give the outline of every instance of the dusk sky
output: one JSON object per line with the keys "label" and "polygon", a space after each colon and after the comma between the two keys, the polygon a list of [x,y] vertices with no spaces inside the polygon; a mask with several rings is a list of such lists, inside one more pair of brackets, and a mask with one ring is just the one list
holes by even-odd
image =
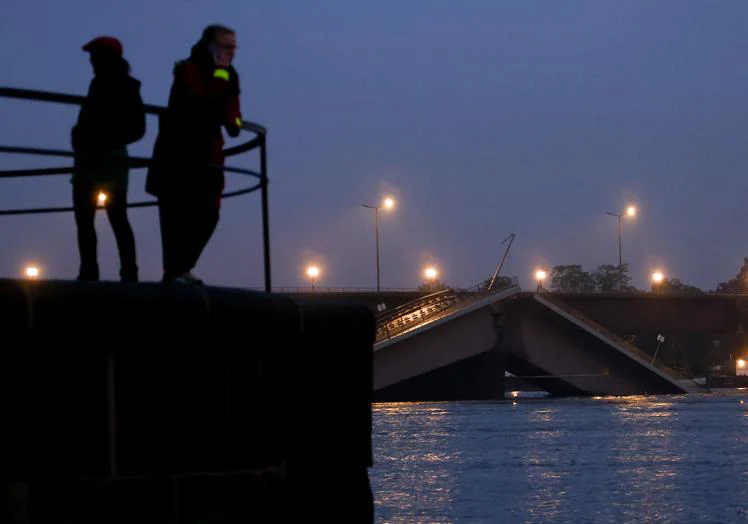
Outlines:
{"label": "dusk sky", "polygon": [[[302,270],[308,261],[321,265],[320,287],[374,287],[376,283],[374,213],[359,206],[393,195],[398,205],[380,215],[382,288],[413,288],[421,283],[423,266],[434,263],[449,286],[470,287],[493,273],[503,253],[502,239],[517,234],[504,273],[531,287],[534,266],[581,263],[588,269],[618,261],[616,221],[604,213],[622,211],[629,202],[639,206],[639,217],[623,226],[623,256],[636,287],[646,287],[651,270],[662,267],[666,276],[708,289],[735,275],[748,251],[748,30],[748,1],[476,0],[350,0],[96,1],[6,0],[0,6],[0,85],[84,95],[93,74],[83,43],[104,33],[120,38],[146,104],[166,104],[174,62],[187,56],[206,24],[223,23],[236,29],[239,48],[234,64],[241,78],[243,118],[268,127],[272,274],[274,287],[308,285]],[[244,287],[263,286],[260,192],[224,201],[218,229],[194,272],[209,284]],[[38,262],[47,278],[75,279],[79,263],[72,213],[0,218],[0,277],[17,277],[27,262]],[[0,99],[0,144],[68,149],[78,107]],[[72,205],[69,175],[0,181],[0,208]],[[160,234],[156,208],[130,209],[142,281],[161,278]],[[102,279],[115,280],[119,268],[116,243],[102,211],[96,218]],[[71,160],[0,154],[0,169],[69,165]],[[146,137],[129,149],[132,155],[150,156],[158,122],[150,116]],[[144,193],[145,171],[131,171],[129,197],[132,202],[151,198]],[[258,169],[257,154],[229,158],[228,165]],[[228,174],[228,188],[237,188],[252,180]]]}

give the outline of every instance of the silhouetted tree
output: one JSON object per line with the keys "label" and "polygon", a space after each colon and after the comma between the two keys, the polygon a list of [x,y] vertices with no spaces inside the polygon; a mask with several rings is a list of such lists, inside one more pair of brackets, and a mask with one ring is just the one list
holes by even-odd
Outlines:
{"label": "silhouetted tree", "polygon": [[592,276],[588,272],[584,271],[581,265],[575,264],[573,265],[560,265],[553,268],[551,274],[551,290],[555,292],[595,292],[596,288],[596,283]]}
{"label": "silhouetted tree", "polygon": [[[514,285],[513,279],[509,277],[505,276],[497,276],[495,280],[491,289],[495,291],[508,288]],[[482,282],[480,286],[481,290],[487,290],[490,284],[493,277],[489,277]]]}
{"label": "silhouetted tree", "polygon": [[631,277],[627,275],[628,269],[628,264],[624,264],[620,267],[615,265],[605,264],[598,267],[596,271],[592,274],[597,292],[636,292],[636,288],[630,285]]}
{"label": "silhouetted tree", "polygon": [[697,287],[686,284],[677,279],[666,279],[658,284],[652,284],[651,288],[652,292],[659,293],[685,295],[700,295],[705,293]]}
{"label": "silhouetted tree", "polygon": [[726,282],[722,282],[718,284],[715,292],[720,293],[743,293],[748,292],[748,258],[744,257],[743,264],[738,273],[734,278]]}
{"label": "silhouetted tree", "polygon": [[418,291],[431,292],[436,292],[444,290],[450,288],[444,282],[439,279],[436,279],[432,281],[430,280],[423,283],[417,288]]}

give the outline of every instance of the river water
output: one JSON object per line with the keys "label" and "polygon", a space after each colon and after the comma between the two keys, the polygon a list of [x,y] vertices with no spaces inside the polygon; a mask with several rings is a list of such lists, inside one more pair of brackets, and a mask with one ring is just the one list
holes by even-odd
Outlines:
{"label": "river water", "polygon": [[374,466],[370,472],[376,507],[376,523],[641,523],[645,522],[702,523],[748,522],[748,389],[676,396],[597,398],[516,398],[493,402],[375,404],[374,411]]}

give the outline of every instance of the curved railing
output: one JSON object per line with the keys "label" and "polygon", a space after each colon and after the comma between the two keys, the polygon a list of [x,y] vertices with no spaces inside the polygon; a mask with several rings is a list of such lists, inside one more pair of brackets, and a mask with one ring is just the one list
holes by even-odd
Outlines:
{"label": "curved railing", "polygon": [[[238,145],[224,150],[224,156],[229,157],[253,150],[258,148],[260,156],[259,172],[247,169],[225,166],[213,166],[227,172],[253,177],[258,180],[254,185],[223,193],[221,198],[230,198],[260,190],[261,194],[263,230],[264,279],[265,291],[272,291],[271,281],[268,194],[266,139],[267,130],[262,126],[253,122],[242,121],[241,130],[255,134],[254,138]],[[80,105],[85,100],[84,96],[16,88],[0,87],[0,98],[8,98],[73,105]],[[0,170],[0,178],[11,178],[71,174],[73,166],[50,168],[14,170]],[[70,151],[0,145],[0,153],[74,158],[74,153]],[[0,209],[0,216],[72,212],[74,207],[46,207],[44,208]],[[131,157],[126,161],[129,168],[144,168],[150,166],[151,158]],[[165,113],[166,107],[150,105],[145,105],[146,114],[159,115]],[[129,208],[157,206],[156,200],[127,203]]]}

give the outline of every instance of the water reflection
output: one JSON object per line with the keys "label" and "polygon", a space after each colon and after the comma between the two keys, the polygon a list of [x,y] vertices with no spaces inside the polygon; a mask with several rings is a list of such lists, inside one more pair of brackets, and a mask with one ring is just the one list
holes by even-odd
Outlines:
{"label": "water reflection", "polygon": [[375,413],[380,422],[376,427],[387,428],[386,434],[379,433],[379,437],[386,438],[387,449],[397,450],[396,454],[383,453],[375,457],[374,471],[383,471],[382,477],[373,476],[372,487],[377,495],[376,502],[378,512],[391,518],[400,515],[420,515],[419,508],[426,507],[436,511],[433,517],[444,518],[451,511],[455,479],[453,472],[460,462],[461,452],[453,442],[460,425],[447,404],[426,404],[400,403],[375,405]]}
{"label": "water reflection", "polygon": [[615,469],[617,483],[613,495],[625,501],[621,508],[622,517],[628,521],[642,521],[663,514],[677,515],[682,506],[681,491],[677,489],[678,476],[682,473],[677,466],[684,460],[684,449],[674,438],[678,414],[673,402],[644,397],[630,397],[614,403],[610,414],[614,429],[614,450],[611,467]]}
{"label": "water reflection", "polygon": [[370,472],[376,501],[377,522],[565,523],[716,522],[748,522],[748,403],[740,404],[747,396],[716,395],[582,399],[510,399],[505,402],[383,405],[375,406],[375,465]]}
{"label": "water reflection", "polygon": [[563,432],[554,420],[557,413],[557,408],[537,408],[528,410],[527,417],[531,429],[528,435],[528,445],[523,458],[523,469],[526,475],[528,487],[526,503],[526,510],[532,518],[553,521],[558,520],[566,493],[563,480],[568,473],[562,462],[562,456],[558,452],[562,444]]}

